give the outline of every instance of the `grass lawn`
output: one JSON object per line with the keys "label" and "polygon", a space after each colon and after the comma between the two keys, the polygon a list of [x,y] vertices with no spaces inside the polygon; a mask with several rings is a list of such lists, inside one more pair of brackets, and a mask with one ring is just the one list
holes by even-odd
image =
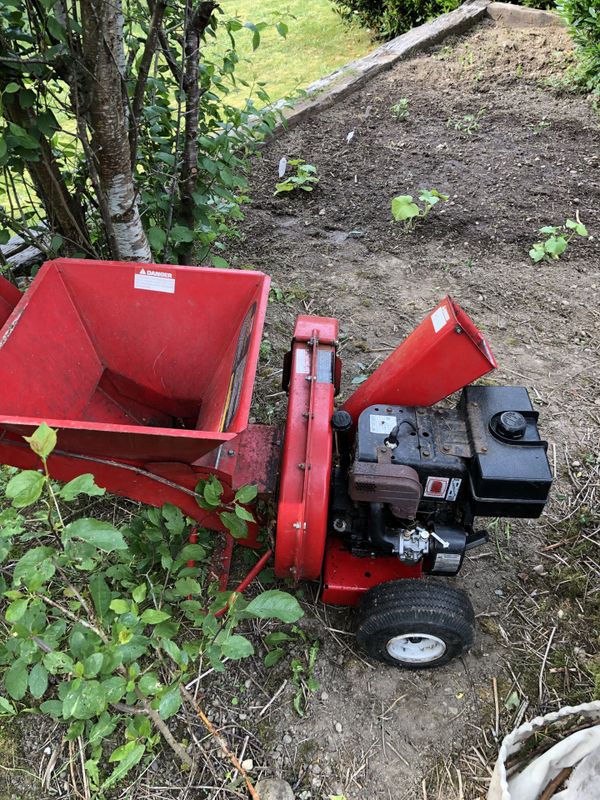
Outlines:
{"label": "grass lawn", "polygon": [[330,0],[264,0],[260,4],[249,0],[223,0],[222,6],[226,14],[237,15],[244,21],[276,23],[283,20],[288,26],[287,39],[283,39],[273,27],[263,31],[259,48],[252,52],[251,31],[239,31],[236,37],[241,59],[236,76],[251,83],[258,80],[265,82],[265,87],[272,99],[276,100],[300,88],[304,88],[317,79],[326,75],[348,62],[364,55],[376,46],[371,41],[367,32],[357,27],[348,28],[334,11]]}

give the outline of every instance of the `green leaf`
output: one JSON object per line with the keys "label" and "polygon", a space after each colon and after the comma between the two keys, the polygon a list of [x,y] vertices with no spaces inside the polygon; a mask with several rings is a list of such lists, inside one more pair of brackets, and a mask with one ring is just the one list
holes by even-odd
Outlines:
{"label": "green leaf", "polygon": [[145,600],[147,593],[147,586],[144,582],[135,588],[132,592],[132,597],[135,603],[141,603]]}
{"label": "green leaf", "polygon": [[221,512],[219,515],[220,520],[232,536],[234,538],[238,539],[247,537],[248,532],[247,523],[239,518],[235,513],[229,512]]}
{"label": "green leaf", "polygon": [[586,237],[588,236],[588,232],[586,227],[581,223],[571,219],[567,219],[565,223],[566,227],[573,230],[581,236]]}
{"label": "green leaf", "polygon": [[9,695],[15,700],[20,700],[24,697],[27,690],[28,682],[28,675],[25,660],[17,659],[4,675],[4,686]]}
{"label": "green leaf", "polygon": [[242,506],[236,504],[234,508],[235,508],[235,513],[237,517],[241,520],[249,522],[254,522],[255,520],[254,516]]}
{"label": "green leaf", "polygon": [[91,654],[83,660],[84,674],[86,678],[93,678],[99,673],[103,665],[104,657],[102,653],[97,652]]}
{"label": "green leaf", "polygon": [[146,609],[142,614],[140,619],[142,623],[147,624],[158,624],[162,622],[171,617],[171,615],[165,612],[159,610],[153,609]]}
{"label": "green leaf", "polygon": [[29,676],[29,689],[31,694],[34,698],[39,699],[44,695],[48,687],[48,672],[41,662],[33,666],[33,667]]}
{"label": "green leaf", "polygon": [[109,758],[109,762],[118,762],[124,760],[128,755],[134,748],[136,744],[135,741],[130,741],[125,744],[115,749],[111,754]]}
{"label": "green leaf", "polygon": [[545,258],[546,254],[543,243],[537,243],[532,246],[529,252],[529,254],[532,260],[537,263],[541,261]]}
{"label": "green leaf", "polygon": [[162,513],[168,531],[174,536],[180,536],[183,532],[185,528],[185,519],[180,509],[171,504],[165,504],[162,508]]}
{"label": "green leaf", "polygon": [[567,249],[568,241],[564,236],[552,236],[545,242],[544,247],[546,252],[556,259],[558,259],[562,253]]}
{"label": "green leaf", "polygon": [[284,622],[289,623],[295,622],[303,616],[303,612],[297,599],[288,593],[280,590],[268,590],[250,601],[244,612],[260,618],[277,618]]}
{"label": "green leaf", "polygon": [[541,233],[547,235],[551,235],[556,234],[557,230],[558,230],[557,227],[553,226],[545,226],[539,229],[539,233]]}
{"label": "green leaf", "polygon": [[63,539],[77,538],[89,543],[101,550],[109,553],[115,550],[127,550],[127,545],[122,534],[108,522],[92,518],[82,518],[70,523],[65,527],[63,534]]}
{"label": "green leaf", "polygon": [[160,645],[173,661],[182,667],[186,661],[187,663],[187,656],[178,646],[173,640],[164,638],[166,639],[161,639]]}
{"label": "green leaf", "polygon": [[138,688],[144,696],[151,696],[159,692],[162,687],[161,683],[156,673],[152,672],[147,672],[139,679]]}
{"label": "green leaf", "polygon": [[235,501],[243,504],[247,504],[253,501],[257,497],[258,489],[257,485],[245,485],[238,490],[235,495]]}
{"label": "green leaf", "polygon": [[254,648],[251,642],[243,636],[235,634],[236,635],[231,635],[224,640],[221,646],[223,656],[235,660],[245,658],[254,654]]}
{"label": "green leaf", "polygon": [[63,705],[61,700],[49,700],[44,702],[40,706],[40,710],[45,714],[47,714],[56,719],[62,719],[62,709]]}
{"label": "green leaf", "polygon": [[89,733],[88,740],[88,744],[93,745],[96,743],[100,743],[109,736],[115,729],[118,723],[118,718],[112,716],[107,712],[103,712],[98,719],[98,720],[92,727]]}
{"label": "green leaf", "polygon": [[64,243],[63,237],[56,233],[52,238],[50,245],[50,249],[56,253],[58,253]]}
{"label": "green leaf", "polygon": [[210,480],[204,485],[203,494],[205,501],[212,507],[218,507],[221,503],[221,497],[223,493],[223,486],[213,475]]}
{"label": "green leaf", "polygon": [[171,231],[171,236],[172,240],[176,243],[184,242],[189,243],[194,241],[195,235],[193,230],[188,228],[181,225],[174,225]]}
{"label": "green leaf", "polygon": [[163,250],[166,242],[166,233],[164,229],[154,226],[149,228],[147,235],[152,250],[159,252]]}
{"label": "green leaf", "polygon": [[203,545],[197,544],[187,544],[178,555],[178,560],[184,561],[186,562],[190,560],[199,561],[203,560],[206,556],[206,549]]}
{"label": "green leaf", "polygon": [[391,206],[392,215],[396,221],[405,221],[413,218],[419,216],[420,210],[418,206],[413,202],[413,198],[409,195],[397,196],[392,199]]}
{"label": "green leaf", "polygon": [[30,437],[23,437],[29,444],[30,448],[41,458],[45,460],[53,451],[57,442],[57,435],[56,431],[43,422],[34,432]]}
{"label": "green leaf", "polygon": [[160,698],[158,705],[158,712],[161,719],[165,720],[175,715],[180,709],[182,702],[178,684],[175,684],[167,689]]}
{"label": "green leaf", "polygon": [[9,482],[5,491],[7,497],[12,500],[12,505],[16,508],[24,508],[36,502],[39,498],[42,492],[45,482],[45,476],[37,471],[29,470],[25,470],[14,476]]}
{"label": "green leaf", "polygon": [[119,615],[122,615],[130,612],[131,608],[131,604],[129,601],[122,599],[115,599],[110,602],[109,608]]}
{"label": "green leaf", "polygon": [[[118,765],[108,778],[105,780],[100,788],[100,793],[102,793],[123,779],[126,774],[135,766],[139,763],[145,752],[145,744],[138,744],[134,739],[122,747],[117,749],[117,752],[127,747],[127,752],[119,754]],[[112,761],[116,759],[113,760],[114,752],[108,760]]]}
{"label": "green leaf", "polygon": [[58,20],[58,19],[54,17],[49,15],[47,19],[47,27],[49,31],[55,39],[57,39],[61,42],[65,42],[65,29]]}
{"label": "green leaf", "polygon": [[281,648],[276,648],[267,653],[264,659],[264,665],[268,668],[273,666],[278,663],[285,654],[285,650]]}
{"label": "green leaf", "polygon": [[432,207],[441,201],[447,201],[449,198],[449,196],[441,193],[434,189],[430,190],[421,190],[419,195],[419,199],[429,207]]}
{"label": "green leaf", "polygon": [[225,259],[221,257],[216,255],[211,255],[211,262],[214,267],[224,269],[229,268],[229,262]]}
{"label": "green leaf", "polygon": [[102,681],[101,686],[106,698],[107,704],[119,702],[125,693],[126,692],[127,682],[125,678],[121,676],[114,676]]}
{"label": "green leaf", "polygon": [[80,494],[84,494],[88,496],[101,496],[105,494],[106,490],[97,486],[93,474],[87,473],[79,476],[70,481],[62,487],[58,494],[62,499],[68,502],[73,500]]}
{"label": "green leaf", "polygon": [[282,631],[275,631],[268,634],[265,638],[265,643],[270,646],[293,640],[289,634]]}
{"label": "green leaf", "polygon": [[50,673],[54,675],[61,674],[72,674],[75,666],[72,658],[65,653],[58,651],[54,651],[43,655],[43,663]]}
{"label": "green leaf", "polygon": [[94,605],[95,611],[101,621],[109,610],[112,595],[111,591],[102,573],[95,573],[90,577],[89,584],[90,592]]}
{"label": "green leaf", "polygon": [[14,82],[11,82],[6,85],[4,92],[6,94],[10,94],[18,92],[20,88],[19,84],[18,84]]}
{"label": "green leaf", "polygon": [[288,28],[287,24],[282,21],[281,21],[277,23],[276,28],[280,36],[284,38],[287,38]]}
{"label": "green leaf", "polygon": [[180,597],[185,597],[189,595],[198,594],[201,592],[201,587],[198,581],[189,577],[185,577],[183,578],[179,578],[175,583],[172,590],[174,595]]}
{"label": "green leaf", "polygon": [[13,582],[16,587],[22,583],[31,591],[37,591],[49,580],[53,577],[56,569],[51,557],[55,555],[55,550],[50,547],[44,547],[40,546],[30,550],[21,557],[15,566],[13,572]]}
{"label": "green leaf", "polygon": [[16,715],[17,712],[12,703],[4,697],[0,695],[0,716],[11,716]]}
{"label": "green leaf", "polygon": [[8,607],[5,614],[6,620],[11,623],[17,622],[25,613],[29,604],[29,598],[21,598],[13,601]]}
{"label": "green leaf", "polygon": [[101,684],[95,680],[74,679],[71,683],[68,691],[66,695],[63,699],[63,715],[65,719],[72,718],[78,720],[83,720],[90,719],[105,711],[108,701],[104,690]]}

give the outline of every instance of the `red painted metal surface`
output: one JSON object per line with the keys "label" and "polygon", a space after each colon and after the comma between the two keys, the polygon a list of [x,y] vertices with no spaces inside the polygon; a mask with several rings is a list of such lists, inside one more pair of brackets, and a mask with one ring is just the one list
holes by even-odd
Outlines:
{"label": "red painted metal surface", "polygon": [[[153,505],[173,503],[204,526],[224,530],[217,514],[200,509],[194,495],[199,480],[215,474],[225,487],[225,503],[249,477],[247,458],[252,458],[253,479],[262,494],[274,491],[278,440],[267,426],[248,427],[248,416],[268,295],[269,277],[257,272],[60,259],[43,265],[29,290],[19,300],[0,332],[0,461],[24,468],[39,468],[38,460],[21,439],[43,421],[58,430],[58,444],[48,463],[53,476],[66,481],[86,471],[95,474],[98,484],[112,492]],[[250,525],[249,537],[243,543],[255,547],[258,525]]]}
{"label": "red painted metal surface", "polygon": [[0,275],[0,327],[4,324],[23,295],[14,285]]}
{"label": "red painted metal surface", "polygon": [[363,593],[377,585],[388,581],[409,578],[420,578],[422,574],[421,563],[413,566],[404,564],[395,556],[359,557],[353,555],[338,537],[330,537],[327,542],[324,565],[322,601],[329,604],[351,606],[355,605]]}
{"label": "red painted metal surface", "polygon": [[411,406],[427,406],[432,405],[493,369],[497,366],[486,340],[466,314],[448,295],[410,335],[350,397],[342,407],[351,414],[355,424],[360,414],[366,407],[380,403]]}
{"label": "red painted metal surface", "polygon": [[330,421],[333,410],[337,358],[335,353],[338,333],[337,319],[315,317],[298,317],[296,324],[289,363],[289,400],[281,468],[275,555],[275,571],[278,576],[315,580],[321,575],[327,530],[332,451],[332,434]]}
{"label": "red painted metal surface", "polygon": [[0,376],[3,384],[0,399],[0,429],[20,434],[28,433],[43,420],[58,430],[58,448],[86,455],[137,461],[175,461],[191,463],[246,429],[268,295],[269,277],[257,272],[60,259],[44,265],[0,332]]}

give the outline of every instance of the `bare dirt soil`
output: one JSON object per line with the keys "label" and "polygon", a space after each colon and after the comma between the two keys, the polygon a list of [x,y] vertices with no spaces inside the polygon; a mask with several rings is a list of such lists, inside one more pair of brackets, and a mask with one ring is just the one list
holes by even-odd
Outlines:
{"label": "bare dirt soil", "polygon": [[[465,660],[434,673],[405,673],[366,663],[347,634],[350,614],[316,606],[315,635],[323,642],[316,672],[322,687],[302,720],[282,705],[272,719],[280,738],[271,765],[294,782],[306,768],[313,797],[382,798],[483,797],[497,737],[517,719],[571,700],[590,699],[591,683],[585,664],[598,650],[598,618],[594,587],[599,574],[594,547],[577,551],[572,565],[566,552],[584,537],[599,543],[585,510],[592,507],[597,475],[600,312],[595,301],[600,285],[600,120],[589,99],[562,91],[559,85],[572,58],[570,39],[563,29],[511,30],[486,22],[471,33],[403,63],[345,100],[267,145],[252,178],[252,205],[233,253],[239,265],[251,264],[270,274],[274,284],[256,415],[262,422],[283,418],[286,397],[278,393],[278,368],[298,310],[340,318],[346,394],[352,390],[351,380],[373,369],[447,292],[458,300],[488,336],[500,366],[493,382],[526,385],[540,412],[542,430],[557,477],[553,503],[542,521],[494,523],[492,544],[469,560],[457,582],[471,594],[479,624],[478,643]],[[534,264],[527,254],[542,225],[558,225],[578,213],[594,238],[573,240],[559,262]],[[410,233],[391,221],[390,200],[397,194],[417,194],[421,188],[435,188],[451,197]],[[313,193],[273,196],[280,159],[299,157],[316,166],[322,181]],[[409,119],[396,122],[390,108],[402,98],[409,99]],[[478,118],[475,130],[464,131],[469,114]]]}
{"label": "bare dirt soil", "polygon": [[[273,285],[253,414],[258,422],[282,421],[286,400],[280,389],[280,368],[297,313],[332,315],[341,320],[346,395],[354,379],[372,370],[448,292],[457,299],[487,335],[500,365],[494,382],[527,385],[539,411],[557,481],[551,504],[541,521],[491,523],[492,542],[468,558],[457,582],[472,598],[478,621],[477,643],[465,659],[435,672],[409,673],[371,663],[356,647],[351,633],[351,612],[321,606],[316,587],[304,586],[306,615],[288,648],[299,666],[295,684],[288,658],[265,670],[261,640],[272,624],[256,625],[257,657],[221,675],[208,674],[196,688],[201,702],[254,777],[280,775],[291,782],[300,800],[323,800],[340,795],[350,800],[450,800],[484,798],[499,739],[519,720],[565,703],[590,699],[599,644],[598,518],[595,511],[599,472],[600,378],[598,291],[600,287],[600,120],[589,99],[560,90],[559,82],[572,58],[570,40],[562,29],[510,30],[485,22],[469,34],[402,63],[355,94],[267,145],[251,179],[253,203],[229,256],[235,266],[251,265],[272,275]],[[4,729],[0,798],[69,796],[68,745],[53,725]],[[172,727],[207,755],[201,771],[192,776],[183,776],[166,753],[154,760],[120,796],[130,798],[222,798],[247,796],[241,782],[197,721],[181,715]],[[573,240],[559,261],[534,265],[527,254],[541,225],[560,224],[578,212],[594,238]],[[391,221],[390,200],[397,194],[417,194],[421,188],[435,188],[451,197],[410,233]],[[300,157],[316,166],[322,181],[314,192],[273,197],[280,158]],[[43,775],[53,748],[61,748],[61,770],[47,791],[15,769]],[[314,671],[320,690],[306,689],[309,652],[314,641],[320,646]],[[409,101],[409,119],[396,122],[389,109],[405,96]],[[471,133],[460,129],[465,117],[480,115]],[[299,688],[304,717],[292,709]]]}

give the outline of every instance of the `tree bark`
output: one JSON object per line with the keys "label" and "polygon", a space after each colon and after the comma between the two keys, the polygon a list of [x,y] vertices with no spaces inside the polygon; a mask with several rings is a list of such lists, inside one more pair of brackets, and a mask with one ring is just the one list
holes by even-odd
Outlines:
{"label": "tree bark", "polygon": [[[186,106],[180,194],[181,216],[184,223],[191,229],[195,226],[193,194],[196,188],[198,172],[198,144],[199,104],[201,95],[199,83],[199,62],[201,37],[210,22],[211,17],[218,4],[212,0],[204,0],[194,9],[192,0],[187,0],[187,25],[185,33],[185,65],[183,86],[186,97]],[[181,254],[181,261],[186,262],[191,258],[192,244],[190,243]]]}
{"label": "tree bark", "polygon": [[151,252],[139,214],[130,153],[126,107],[123,102],[123,77],[119,69],[123,66],[122,19],[121,0],[80,0],[86,92],[86,112],[92,135],[91,142],[101,189],[105,197],[114,234],[114,257],[121,260],[151,261]]}

